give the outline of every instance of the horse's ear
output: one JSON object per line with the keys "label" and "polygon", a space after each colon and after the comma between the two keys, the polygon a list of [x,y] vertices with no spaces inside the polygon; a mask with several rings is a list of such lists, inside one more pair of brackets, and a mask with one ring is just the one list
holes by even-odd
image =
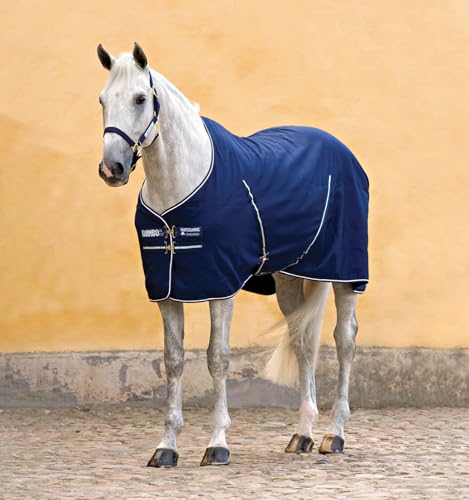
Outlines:
{"label": "horse's ear", "polygon": [[133,57],[136,62],[141,69],[146,69],[148,63],[147,58],[143,50],[140,45],[136,42],[134,42]]}
{"label": "horse's ear", "polygon": [[100,43],[97,48],[97,51],[98,57],[101,63],[105,69],[110,70],[115,60],[104,48]]}

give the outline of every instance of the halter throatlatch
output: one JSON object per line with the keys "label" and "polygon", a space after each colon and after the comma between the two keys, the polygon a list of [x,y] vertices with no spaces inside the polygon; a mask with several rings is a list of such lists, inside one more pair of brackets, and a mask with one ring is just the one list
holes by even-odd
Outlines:
{"label": "halter throatlatch", "polygon": [[[141,157],[140,151],[143,143],[144,143],[153,127],[158,121],[160,108],[160,104],[158,99],[156,90],[154,87],[151,72],[149,74],[150,85],[153,96],[153,116],[149,124],[141,135],[137,141],[133,141],[124,131],[116,127],[105,127],[103,135],[110,133],[114,133],[120,136],[127,142],[131,149],[133,154],[130,171],[134,170],[137,162]],[[156,139],[159,135],[159,131],[155,138]]]}

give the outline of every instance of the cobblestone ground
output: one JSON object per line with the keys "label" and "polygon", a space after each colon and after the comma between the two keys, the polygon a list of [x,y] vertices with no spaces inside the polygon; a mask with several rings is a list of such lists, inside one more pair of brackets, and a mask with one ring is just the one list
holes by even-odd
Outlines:
{"label": "cobblestone ground", "polygon": [[[348,428],[345,454],[323,457],[315,452],[299,456],[283,453],[283,449],[295,429],[296,413],[284,410],[258,409],[239,409],[231,411],[233,426],[229,436],[233,461],[230,466],[200,468],[199,463],[208,440],[210,415],[206,409],[185,410],[186,426],[179,439],[180,465],[175,469],[167,470],[144,467],[161,435],[164,415],[161,410],[139,407],[121,408],[86,410],[75,409],[6,409],[0,412],[0,498],[94,499],[185,498],[398,498],[469,498],[469,409],[393,410],[358,410],[353,412]],[[314,439],[318,443],[327,426],[327,417],[322,415],[314,433]]]}

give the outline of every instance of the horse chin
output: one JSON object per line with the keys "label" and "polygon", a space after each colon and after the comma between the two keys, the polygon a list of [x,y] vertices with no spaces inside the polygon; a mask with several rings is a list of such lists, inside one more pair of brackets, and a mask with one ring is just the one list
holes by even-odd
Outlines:
{"label": "horse chin", "polygon": [[108,186],[111,187],[120,187],[126,185],[128,182],[129,178],[128,177],[124,179],[109,178],[105,178],[103,179]]}
{"label": "horse chin", "polygon": [[99,171],[99,176],[106,184],[107,185],[111,187],[119,187],[123,186],[127,184],[129,179],[129,175],[123,178],[117,178],[112,176],[108,177],[100,168]]}

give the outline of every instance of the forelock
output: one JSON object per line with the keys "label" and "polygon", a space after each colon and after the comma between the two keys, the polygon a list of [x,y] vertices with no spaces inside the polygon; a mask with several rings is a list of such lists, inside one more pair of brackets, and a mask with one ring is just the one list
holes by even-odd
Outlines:
{"label": "forelock", "polygon": [[120,80],[129,81],[134,78],[138,73],[139,69],[138,69],[133,57],[131,53],[121,53],[115,61],[111,69],[110,74],[109,83],[119,79]]}

